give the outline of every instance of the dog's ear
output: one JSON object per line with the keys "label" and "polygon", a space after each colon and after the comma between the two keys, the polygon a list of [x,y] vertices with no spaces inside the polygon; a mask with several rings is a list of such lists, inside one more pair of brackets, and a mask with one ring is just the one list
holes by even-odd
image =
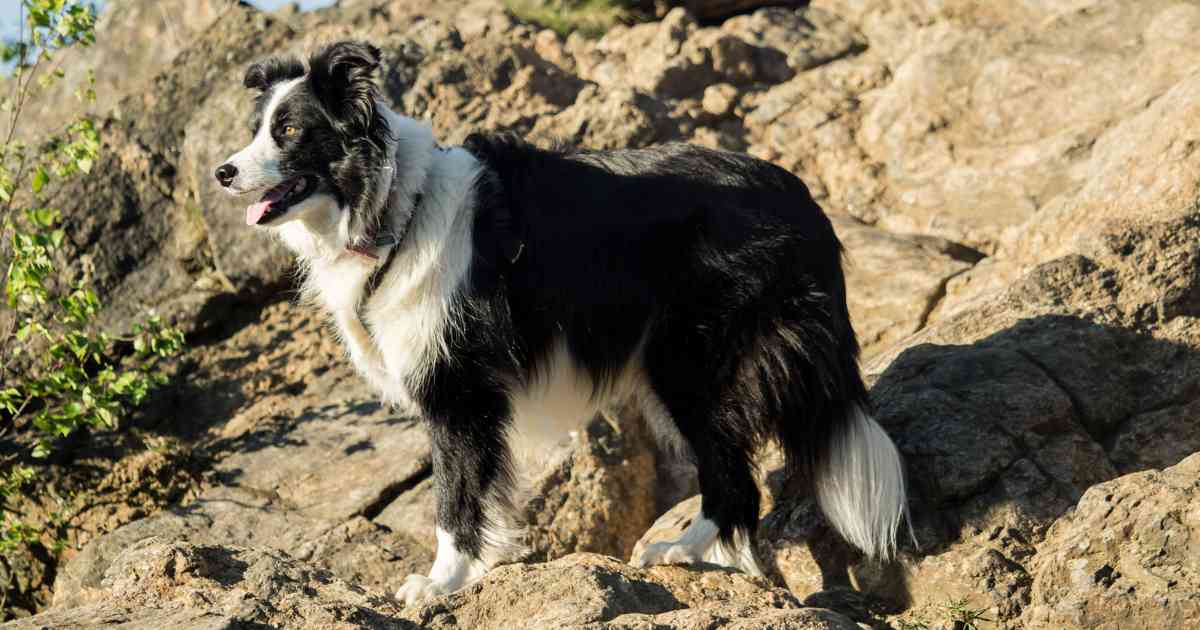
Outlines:
{"label": "dog's ear", "polygon": [[383,167],[391,164],[385,152],[390,131],[386,121],[375,105],[380,95],[375,76],[381,62],[381,54],[378,48],[366,42],[342,41],[323,48],[310,58],[309,82],[312,90],[330,115],[335,129],[342,138],[345,155],[330,166],[335,187],[342,195],[344,205],[350,209],[348,243],[353,246],[369,246],[380,221],[387,194],[387,187],[379,185],[379,177],[391,171]]}
{"label": "dog's ear", "polygon": [[304,68],[301,62],[296,57],[272,57],[254,63],[248,67],[243,81],[244,87],[264,91],[279,81],[294,79],[303,76]]}
{"label": "dog's ear", "polygon": [[369,43],[356,41],[342,41],[330,45],[317,52],[310,60],[310,79],[315,94],[339,123],[347,125],[360,133],[368,133],[375,119],[375,102],[379,93],[375,75],[380,65],[381,55],[379,49]]}

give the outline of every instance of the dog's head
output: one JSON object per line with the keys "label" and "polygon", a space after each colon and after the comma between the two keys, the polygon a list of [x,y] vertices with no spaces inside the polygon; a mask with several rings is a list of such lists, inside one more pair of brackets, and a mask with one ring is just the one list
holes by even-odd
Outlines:
{"label": "dog's head", "polygon": [[248,225],[273,226],[317,212],[349,215],[331,218],[345,227],[350,244],[364,239],[381,207],[376,177],[387,167],[388,124],[376,105],[379,93],[374,77],[380,62],[380,51],[370,44],[348,41],[329,45],[310,57],[307,66],[295,57],[277,57],[255,63],[246,70],[244,86],[259,92],[250,126],[253,137],[250,144],[224,162],[214,171],[218,182],[231,194],[255,194],[260,198],[246,208],[246,221]]}

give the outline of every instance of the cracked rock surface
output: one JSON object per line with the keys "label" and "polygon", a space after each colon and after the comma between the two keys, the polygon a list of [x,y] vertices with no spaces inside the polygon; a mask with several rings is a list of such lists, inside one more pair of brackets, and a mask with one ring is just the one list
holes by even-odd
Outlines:
{"label": "cracked rock surface", "polygon": [[[745,11],[720,21],[675,7],[656,21],[615,28],[597,40],[563,37],[517,18],[494,0],[453,3],[347,0],[331,10],[266,14],[230,2],[196,12],[162,56],[136,62],[124,77],[97,79],[122,97],[103,102],[103,161],[65,197],[73,260],[90,260],[113,326],[150,306],[177,320],[195,340],[163,398],[149,412],[156,430],[181,436],[208,462],[194,488],[167,509],[116,522],[63,554],[49,609],[12,627],[299,627],[824,628],[949,626],[949,601],[981,611],[994,628],[1181,628],[1200,616],[1200,497],[1200,151],[1199,3],[1175,0],[1047,2],[824,0]],[[890,565],[866,562],[832,535],[799,480],[786,480],[770,452],[760,462],[764,501],[757,554],[772,583],[709,569],[633,569],[622,563],[637,546],[674,536],[696,513],[694,470],[670,462],[649,440],[637,418],[599,419],[548,457],[527,504],[532,555],[426,607],[405,610],[389,597],[407,574],[427,570],[434,550],[429,450],[420,422],[377,405],[311,309],[279,299],[293,271],[279,246],[243,229],[236,206],[209,182],[210,165],[248,139],[239,125],[252,105],[236,79],[251,58],[345,36],[369,38],[384,50],[386,97],[409,116],[428,119],[444,143],[485,128],[608,149],[683,140],[752,154],[796,172],[831,216],[847,250],[848,294],[878,417],[907,459],[915,541]],[[111,32],[156,32],[136,0],[104,23]],[[102,37],[91,63],[128,62]]]}

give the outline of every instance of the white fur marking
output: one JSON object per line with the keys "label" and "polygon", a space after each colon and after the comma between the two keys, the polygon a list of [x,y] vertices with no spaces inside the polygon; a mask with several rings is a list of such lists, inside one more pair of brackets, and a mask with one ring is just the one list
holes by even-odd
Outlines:
{"label": "white fur marking", "polygon": [[[481,165],[465,150],[436,151],[429,124],[400,116],[385,108],[392,134],[393,163],[404,164],[404,169],[386,174],[388,181],[397,178],[387,199],[385,226],[408,226],[393,264],[365,309],[358,311],[365,283],[376,266],[383,263],[347,253],[343,222],[348,213],[330,203],[296,215],[275,229],[307,270],[303,293],[328,311],[354,365],[386,402],[412,409],[413,403],[405,384],[422,380],[437,357],[444,356],[450,303],[467,274],[472,254],[471,232],[473,186]],[[423,193],[423,203],[414,216],[412,204],[415,193]]]}
{"label": "white fur marking", "polygon": [[638,567],[666,564],[694,565],[705,562],[759,576],[763,574],[756,561],[749,535],[744,530],[736,530],[733,541],[728,544],[719,539],[719,526],[700,511],[677,540],[646,545],[640,557],[631,559],[631,563]]}
{"label": "white fur marking", "polygon": [[410,575],[396,593],[396,598],[408,605],[417,604],[432,598],[453,592],[475,581],[485,574],[487,569],[486,565],[459,551],[455,544],[452,535],[439,527],[436,529],[437,547],[435,560],[428,576]]}
{"label": "white fur marking", "polygon": [[226,161],[237,169],[237,173],[228,189],[232,193],[239,194],[270,187],[282,182],[284,178],[279,169],[280,155],[280,148],[271,134],[271,124],[276,110],[282,101],[303,79],[302,77],[279,83],[271,89],[269,100],[264,109],[262,121],[251,143]]}
{"label": "white fur marking", "polygon": [[719,539],[710,549],[706,558],[708,562],[743,572],[749,575],[760,576],[764,575],[758,564],[753,552],[753,546],[749,536],[744,530],[738,529],[734,532],[733,542],[727,543]]}
{"label": "white fur marking", "polygon": [[817,472],[816,494],[820,506],[835,529],[848,541],[873,558],[888,560],[894,555],[897,543],[896,538],[901,521],[907,517],[907,502],[903,469],[899,453],[889,436],[863,409],[856,407],[841,431],[833,436],[828,453]]}
{"label": "white fur marking", "polygon": [[509,437],[509,446],[516,458],[523,461],[536,460],[556,444],[568,437],[570,432],[582,428],[598,413],[606,401],[594,395],[593,382],[590,376],[574,363],[564,341],[555,343],[549,355],[537,369],[531,382],[522,387],[511,387],[512,425]]}

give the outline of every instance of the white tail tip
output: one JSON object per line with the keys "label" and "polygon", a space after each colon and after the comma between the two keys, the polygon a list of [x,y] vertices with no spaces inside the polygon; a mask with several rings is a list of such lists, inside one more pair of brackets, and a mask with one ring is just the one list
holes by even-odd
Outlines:
{"label": "white tail tip", "polygon": [[860,407],[854,405],[845,423],[836,429],[824,457],[817,467],[815,484],[818,503],[833,526],[844,538],[871,558],[889,560],[896,554],[898,529],[908,514],[904,472],[899,452],[883,428]]}

